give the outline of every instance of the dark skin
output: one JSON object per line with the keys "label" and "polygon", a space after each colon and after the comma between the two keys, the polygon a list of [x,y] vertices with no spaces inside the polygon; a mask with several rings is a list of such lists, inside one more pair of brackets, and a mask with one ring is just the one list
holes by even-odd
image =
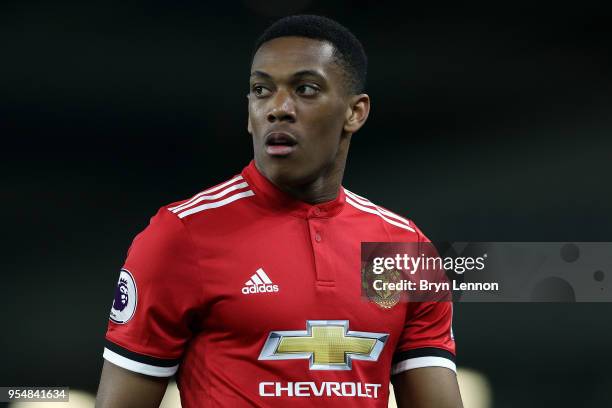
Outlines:
{"label": "dark skin", "polygon": [[[253,136],[254,155],[257,168],[273,183],[282,190],[299,200],[313,204],[333,200],[337,195],[342,179],[352,134],[359,130],[367,119],[370,107],[369,95],[363,94],[354,95],[349,92],[342,67],[337,64],[333,56],[334,47],[325,42],[299,37],[281,37],[263,44],[254,56],[250,79],[248,132]],[[297,145],[291,155],[280,157],[266,153],[266,135],[275,131],[287,132],[296,139]]]}
{"label": "dark skin", "polygon": [[[260,172],[280,189],[301,201],[313,204],[326,202],[336,198],[342,181],[351,138],[366,122],[370,109],[369,95],[350,92],[343,69],[334,58],[332,45],[321,41],[298,37],[282,37],[264,43],[255,54],[252,64],[248,102],[249,115],[247,128],[253,139],[255,164]],[[398,408],[461,408],[462,404],[455,373],[447,368],[437,367],[425,367],[406,371],[392,377]],[[151,377],[130,372],[105,360],[96,402],[96,408],[158,408],[167,386],[167,379]],[[271,147],[270,137],[280,144]]]}
{"label": "dark skin", "polygon": [[452,370],[442,367],[424,367],[405,371],[391,377],[391,381],[393,385],[397,406],[401,408],[463,408],[461,397],[456,375]]}

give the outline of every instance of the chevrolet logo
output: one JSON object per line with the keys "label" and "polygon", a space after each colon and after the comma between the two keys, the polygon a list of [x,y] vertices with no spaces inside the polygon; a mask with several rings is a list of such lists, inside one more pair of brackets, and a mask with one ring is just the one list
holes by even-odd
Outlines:
{"label": "chevrolet logo", "polygon": [[274,360],[309,359],[311,370],[351,370],[353,360],[377,361],[389,335],[384,333],[377,333],[353,331],[348,330],[349,320],[307,320],[307,331],[274,331],[270,333],[259,356],[259,360]]}

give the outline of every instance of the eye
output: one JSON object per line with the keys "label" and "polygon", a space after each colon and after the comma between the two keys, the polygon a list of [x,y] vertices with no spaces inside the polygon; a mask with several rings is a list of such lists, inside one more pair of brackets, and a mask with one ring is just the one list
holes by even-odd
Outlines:
{"label": "eye", "polygon": [[268,89],[261,85],[255,85],[251,88],[251,92],[257,97],[264,97],[269,95],[270,91]]}
{"label": "eye", "polygon": [[316,95],[319,91],[319,89],[317,86],[308,84],[304,84],[297,87],[297,93],[303,96],[312,96]]}

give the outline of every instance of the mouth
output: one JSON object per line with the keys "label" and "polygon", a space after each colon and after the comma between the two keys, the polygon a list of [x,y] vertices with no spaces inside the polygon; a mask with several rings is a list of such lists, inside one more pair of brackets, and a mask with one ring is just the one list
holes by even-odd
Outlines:
{"label": "mouth", "polygon": [[284,132],[270,132],[265,139],[265,149],[268,154],[272,156],[279,157],[284,157],[288,156],[295,151],[297,145],[297,141],[294,136],[288,133]]}

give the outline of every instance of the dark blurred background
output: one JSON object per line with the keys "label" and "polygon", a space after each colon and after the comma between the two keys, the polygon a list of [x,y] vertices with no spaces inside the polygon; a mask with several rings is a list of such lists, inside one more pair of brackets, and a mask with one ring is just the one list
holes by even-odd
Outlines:
{"label": "dark blurred background", "polygon": [[[430,2],[398,4],[368,1],[222,2],[186,1],[113,2],[23,1],[0,2],[0,113],[3,247],[1,304],[5,319],[0,340],[0,385],[66,385],[95,392],[102,363],[103,340],[117,276],[129,244],[161,205],[190,196],[237,173],[251,159],[251,142],[246,130],[246,102],[251,46],[262,30],[279,16],[298,12],[328,15],[349,27],[363,42],[371,62],[367,89],[374,103],[369,122],[353,139],[344,186],[414,220],[432,240],[497,241],[612,241],[612,75],[610,15],[604,7],[586,2],[542,5],[491,2],[484,6],[446,6]],[[454,313],[459,365],[481,371],[491,382],[495,407],[604,407],[612,401],[609,347],[612,342],[612,303],[535,303],[529,304],[458,304]],[[612,279],[612,265],[600,265],[604,279]]]}

